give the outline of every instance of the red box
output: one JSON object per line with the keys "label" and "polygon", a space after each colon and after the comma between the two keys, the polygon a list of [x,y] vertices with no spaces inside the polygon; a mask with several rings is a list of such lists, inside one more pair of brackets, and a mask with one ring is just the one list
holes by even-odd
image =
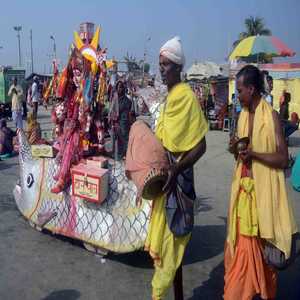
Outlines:
{"label": "red box", "polygon": [[108,158],[107,158],[103,156],[94,156],[92,157],[91,157],[86,160],[86,164],[93,167],[94,166],[101,168],[108,168]]}
{"label": "red box", "polygon": [[103,202],[106,198],[108,194],[108,185],[109,175],[108,170],[87,165],[83,164],[78,164],[71,169],[72,181],[72,192],[73,196],[76,196],[87,200],[91,202],[99,203],[99,204]]}

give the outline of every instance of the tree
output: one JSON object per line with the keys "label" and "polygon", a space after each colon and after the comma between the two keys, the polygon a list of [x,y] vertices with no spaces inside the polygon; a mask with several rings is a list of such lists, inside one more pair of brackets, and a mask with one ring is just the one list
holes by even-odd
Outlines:
{"label": "tree", "polygon": [[127,66],[127,69],[129,73],[137,74],[141,74],[143,71],[143,67],[146,74],[149,73],[150,69],[150,64],[143,61],[144,60],[137,61],[136,57],[132,56],[127,53],[125,57],[124,55],[124,60]]}
{"label": "tree", "polygon": [[233,43],[234,48],[242,39],[243,39],[250,36],[259,35],[270,35],[273,33],[267,28],[265,28],[265,26],[263,18],[250,16],[249,18],[245,19],[245,23],[246,31],[240,33],[239,35],[239,39]]}
{"label": "tree", "polygon": [[145,63],[144,66],[144,72],[148,74],[150,70],[150,64],[149,63]]}
{"label": "tree", "polygon": [[129,56],[128,52],[124,58],[125,61],[127,66],[128,72],[133,73],[134,73],[141,70],[139,63],[135,60],[137,59],[131,55]]}
{"label": "tree", "polygon": [[[250,16],[250,17],[245,19],[245,23],[246,31],[244,31],[239,34],[239,38],[233,44],[234,49],[237,45],[238,45],[240,41],[250,36],[261,35],[270,35],[272,34],[271,30],[265,27],[265,24],[263,18]],[[257,61],[257,57],[256,55],[254,56],[245,58],[241,58],[241,60],[248,62],[255,62]],[[259,62],[272,62],[272,59],[262,54],[259,60],[261,61]]]}

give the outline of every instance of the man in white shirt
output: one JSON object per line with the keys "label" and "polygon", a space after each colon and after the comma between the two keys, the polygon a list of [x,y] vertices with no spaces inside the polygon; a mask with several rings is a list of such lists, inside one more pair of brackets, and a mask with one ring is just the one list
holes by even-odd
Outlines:
{"label": "man in white shirt", "polygon": [[37,118],[38,106],[40,98],[38,86],[38,80],[37,76],[34,76],[33,81],[32,87],[31,90],[31,96],[33,107],[33,116],[35,119]]}
{"label": "man in white shirt", "polygon": [[22,113],[22,103],[23,91],[21,86],[17,84],[17,79],[16,76],[13,80],[13,84],[11,85],[9,90],[8,92],[8,96],[10,96],[12,100],[12,117],[15,123],[17,128],[23,128]]}

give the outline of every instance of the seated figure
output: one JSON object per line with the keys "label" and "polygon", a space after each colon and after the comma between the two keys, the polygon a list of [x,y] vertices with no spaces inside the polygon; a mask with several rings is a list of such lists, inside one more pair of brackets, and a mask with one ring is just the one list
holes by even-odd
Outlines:
{"label": "seated figure", "polygon": [[291,119],[289,120],[282,120],[281,122],[283,127],[284,133],[284,135],[288,143],[288,140],[289,136],[293,134],[293,133],[299,129],[299,118],[297,113],[295,112],[294,111],[291,115]]}
{"label": "seated figure", "polygon": [[44,142],[41,137],[41,130],[40,125],[34,117],[32,113],[30,113],[27,119],[27,136],[29,144],[33,145],[34,144],[40,144],[44,143]]}
{"label": "seated figure", "polygon": [[17,135],[16,134],[14,131],[7,127],[7,124],[5,119],[1,119],[0,122],[0,155],[3,156],[10,156],[12,155],[14,151],[13,142],[13,137]]}

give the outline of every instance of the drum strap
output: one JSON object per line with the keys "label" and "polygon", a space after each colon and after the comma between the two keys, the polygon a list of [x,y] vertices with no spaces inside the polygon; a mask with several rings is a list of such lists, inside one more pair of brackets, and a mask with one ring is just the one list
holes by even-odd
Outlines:
{"label": "drum strap", "polygon": [[[183,236],[191,232],[193,227],[194,221],[194,213],[193,208],[194,204],[194,200],[196,197],[193,185],[193,174],[192,169],[187,169],[178,175],[177,180],[177,184],[173,188],[167,195],[166,207],[166,213],[168,225],[172,233],[177,236]],[[176,160],[173,156],[169,151],[167,151],[168,157],[171,164],[175,162],[179,162],[181,160],[185,153],[182,153]]]}

